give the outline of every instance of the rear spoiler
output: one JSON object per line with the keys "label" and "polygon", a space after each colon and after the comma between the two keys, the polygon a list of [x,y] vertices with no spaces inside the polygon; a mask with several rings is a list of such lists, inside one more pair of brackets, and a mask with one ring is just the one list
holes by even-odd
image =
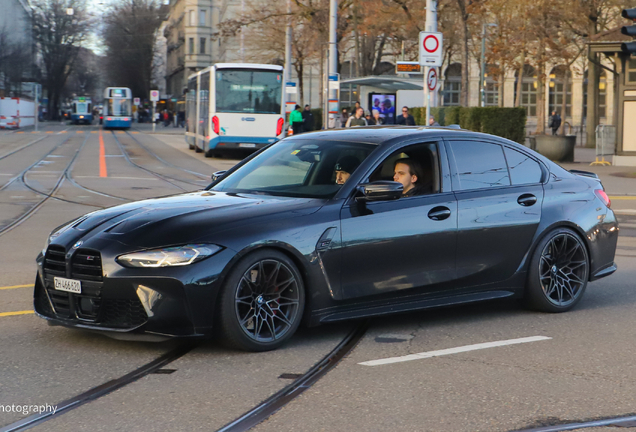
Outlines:
{"label": "rear spoiler", "polygon": [[601,181],[600,180],[598,176],[598,175],[592,172],[585,171],[581,170],[570,170],[568,171],[574,174],[591,178]]}

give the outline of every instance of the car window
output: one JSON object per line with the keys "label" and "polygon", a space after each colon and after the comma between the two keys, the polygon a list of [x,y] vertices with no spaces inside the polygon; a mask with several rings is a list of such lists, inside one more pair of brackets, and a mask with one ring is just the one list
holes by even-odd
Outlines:
{"label": "car window", "polygon": [[542,171],[539,163],[528,156],[516,150],[504,147],[504,150],[508,165],[513,186],[514,185],[540,183],[542,178]]}
{"label": "car window", "polygon": [[397,162],[407,160],[415,162],[414,166],[419,173],[417,181],[414,183],[415,191],[408,196],[422,195],[440,192],[440,178],[437,145],[434,143],[426,143],[413,145],[399,149],[387,157],[377,166],[369,177],[370,182],[382,180],[396,181],[394,177]]}
{"label": "car window", "polygon": [[460,189],[463,190],[478,189],[511,185],[510,180],[502,146],[495,144],[476,141],[451,141],[450,143],[456,164]]}
{"label": "car window", "polygon": [[[273,145],[255,157],[213,186],[211,190],[233,193],[261,193],[273,195],[296,197],[327,198],[332,197],[377,146],[369,144],[334,141],[324,141],[304,139],[285,139]],[[346,171],[348,175],[341,183],[337,183],[335,177],[336,166]]]}

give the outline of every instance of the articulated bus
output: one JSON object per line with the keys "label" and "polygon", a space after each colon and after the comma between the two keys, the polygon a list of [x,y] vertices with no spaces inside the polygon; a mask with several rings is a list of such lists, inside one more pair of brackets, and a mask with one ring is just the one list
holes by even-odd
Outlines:
{"label": "articulated bus", "polygon": [[284,115],[283,93],[284,89],[284,70],[282,66],[259,64],[241,64],[219,63],[189,76],[186,98],[186,141],[190,148],[199,152],[203,151],[209,157],[228,151],[237,150],[256,150],[277,141],[283,137]]}
{"label": "articulated bus", "polygon": [[91,124],[93,120],[92,105],[90,97],[77,97],[72,100],[71,106],[71,120],[72,124],[76,125],[82,123]]}
{"label": "articulated bus", "polygon": [[104,106],[102,115],[103,119],[103,126],[105,129],[110,128],[130,128],[132,121],[132,94],[130,88],[122,88],[110,87],[105,89],[104,98]]}

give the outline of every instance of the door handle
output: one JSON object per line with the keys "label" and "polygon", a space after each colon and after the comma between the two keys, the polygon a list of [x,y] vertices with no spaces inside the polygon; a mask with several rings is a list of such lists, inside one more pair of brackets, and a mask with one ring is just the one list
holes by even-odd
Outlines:
{"label": "door handle", "polygon": [[531,194],[524,194],[519,197],[517,201],[519,205],[526,206],[530,206],[534,205],[537,201],[537,197]]}
{"label": "door handle", "polygon": [[446,219],[451,216],[451,211],[447,207],[439,206],[435,207],[428,212],[428,216],[430,219],[440,221]]}

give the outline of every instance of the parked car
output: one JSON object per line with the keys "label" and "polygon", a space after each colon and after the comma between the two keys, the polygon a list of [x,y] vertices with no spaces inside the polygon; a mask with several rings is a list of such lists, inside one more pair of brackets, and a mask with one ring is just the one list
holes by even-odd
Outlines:
{"label": "parked car", "polygon": [[[101,331],[113,337],[159,337],[204,336],[220,333],[231,346],[254,351],[275,349],[289,339],[303,320],[308,325],[507,297],[522,297],[530,307],[547,312],[566,312],[580,301],[589,282],[612,274],[619,227],[600,180],[592,173],[567,170],[516,143],[490,135],[449,128],[396,127],[365,127],[356,129],[313,132],[286,138],[248,157],[228,171],[215,173],[212,183],[202,191],[140,201],[93,212],[54,230],[39,257],[34,297],[36,314],[54,324]],[[419,187],[416,193],[404,192],[407,180]]]}

